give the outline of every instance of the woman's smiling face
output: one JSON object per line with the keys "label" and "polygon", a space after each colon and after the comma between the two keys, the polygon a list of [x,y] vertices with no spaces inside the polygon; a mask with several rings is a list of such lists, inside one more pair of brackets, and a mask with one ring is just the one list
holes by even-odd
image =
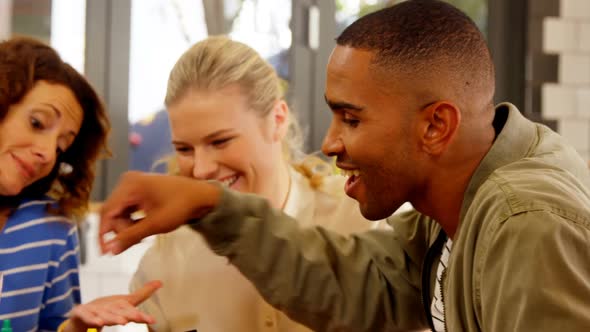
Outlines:
{"label": "woman's smiling face", "polygon": [[75,96],[70,89],[62,85],[49,83],[45,81],[38,81],[19,103],[10,106],[6,115],[0,124],[0,196],[16,196],[25,188],[50,174],[56,163],[59,155],[68,149],[79,132],[83,117],[83,111]]}
{"label": "woman's smiling face", "polygon": [[264,196],[272,191],[275,182],[279,149],[282,137],[277,137],[273,111],[263,117],[249,108],[247,97],[243,94],[238,85],[231,85],[216,91],[190,90],[177,101],[168,106],[168,111],[171,125],[172,141],[176,151],[178,166],[181,175],[203,180],[217,180],[237,191],[256,193]]}

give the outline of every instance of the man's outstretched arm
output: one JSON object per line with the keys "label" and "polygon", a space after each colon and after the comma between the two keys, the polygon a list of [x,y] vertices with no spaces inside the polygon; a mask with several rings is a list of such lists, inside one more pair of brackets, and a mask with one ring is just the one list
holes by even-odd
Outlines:
{"label": "man's outstretched arm", "polygon": [[[396,225],[401,225],[393,231],[371,231],[360,235],[345,237],[320,228],[300,228],[296,221],[281,212],[270,207],[267,201],[254,195],[242,194],[222,189],[217,185],[183,178],[152,175],[132,174],[123,179],[102,209],[101,234],[112,231],[118,234],[113,240],[103,242],[103,248],[117,253],[146,236],[172,230],[195,217],[204,217],[192,223],[193,228],[204,236],[212,250],[227,257],[254,284],[269,303],[286,312],[290,317],[318,331],[390,331],[418,329],[426,326],[420,294],[420,274],[422,258],[428,245],[427,236],[432,224],[416,213],[397,217]],[[147,217],[135,223],[129,221],[129,211],[142,209]]]}

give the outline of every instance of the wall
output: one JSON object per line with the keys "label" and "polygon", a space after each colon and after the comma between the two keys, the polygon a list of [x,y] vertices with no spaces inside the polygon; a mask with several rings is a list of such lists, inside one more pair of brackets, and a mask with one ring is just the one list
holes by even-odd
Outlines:
{"label": "wall", "polygon": [[11,36],[12,6],[12,0],[4,0],[0,2],[0,40],[6,39]]}
{"label": "wall", "polygon": [[543,117],[557,120],[557,130],[562,135],[575,147],[584,158],[590,160],[590,0],[560,0],[560,13],[558,17],[545,17],[543,26],[544,30],[543,49],[547,54],[558,54],[558,78],[556,83],[547,83],[542,86],[542,111]]}

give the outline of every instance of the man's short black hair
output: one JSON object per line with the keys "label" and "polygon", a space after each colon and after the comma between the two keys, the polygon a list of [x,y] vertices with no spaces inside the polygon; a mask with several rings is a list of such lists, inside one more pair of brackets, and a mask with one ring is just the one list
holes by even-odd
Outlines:
{"label": "man's short black hair", "polygon": [[381,69],[390,69],[416,75],[427,74],[443,67],[453,74],[451,80],[458,80],[462,87],[481,88],[493,88],[494,82],[493,63],[484,37],[472,20],[460,10],[445,2],[436,0],[409,0],[369,14],[361,18],[345,29],[336,40],[338,45],[374,52],[375,56],[372,62]]}

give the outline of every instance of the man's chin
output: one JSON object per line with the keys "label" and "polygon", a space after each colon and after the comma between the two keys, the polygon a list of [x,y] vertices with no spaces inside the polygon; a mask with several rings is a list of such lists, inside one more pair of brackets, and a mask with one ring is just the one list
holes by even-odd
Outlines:
{"label": "man's chin", "polygon": [[367,206],[366,204],[362,204],[359,202],[360,211],[364,218],[369,219],[367,220],[375,221],[384,219],[390,216],[392,214],[386,212],[381,209],[377,209],[374,207]]}

